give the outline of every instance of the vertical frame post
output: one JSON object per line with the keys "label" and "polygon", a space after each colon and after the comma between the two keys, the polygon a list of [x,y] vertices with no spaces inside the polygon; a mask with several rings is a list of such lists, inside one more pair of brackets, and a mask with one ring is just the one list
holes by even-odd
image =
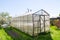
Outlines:
{"label": "vertical frame post", "polygon": [[27,34],[28,32],[28,14],[27,17],[27,21],[26,19],[27,23]]}
{"label": "vertical frame post", "polygon": [[41,32],[41,15],[39,15],[39,19],[40,25],[40,34]]}
{"label": "vertical frame post", "polygon": [[44,16],[44,33],[45,31],[45,14]]}
{"label": "vertical frame post", "polygon": [[34,14],[32,14],[32,18],[33,26],[33,37],[34,35]]}

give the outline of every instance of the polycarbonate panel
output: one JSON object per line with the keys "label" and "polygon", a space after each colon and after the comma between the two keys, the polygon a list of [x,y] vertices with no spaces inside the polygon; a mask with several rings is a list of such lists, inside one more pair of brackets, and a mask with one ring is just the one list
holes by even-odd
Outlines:
{"label": "polycarbonate panel", "polygon": [[20,21],[23,21],[23,16],[21,16],[20,19]]}
{"label": "polycarbonate panel", "polygon": [[36,20],[34,23],[34,35],[37,34],[38,25]]}
{"label": "polycarbonate panel", "polygon": [[44,26],[45,25],[41,24],[41,32],[44,32]]}
{"label": "polycarbonate panel", "polygon": [[33,33],[33,24],[32,19],[32,15],[28,15],[27,20],[28,18],[27,22],[28,30],[28,34],[32,35]]}
{"label": "polycarbonate panel", "polygon": [[50,20],[49,16],[45,16],[45,20]]}
{"label": "polycarbonate panel", "polygon": [[44,16],[40,16],[42,17],[40,18],[43,23],[44,21]]}
{"label": "polycarbonate panel", "polygon": [[20,18],[20,30],[22,30],[23,26],[22,28],[23,24],[22,26],[23,23]]}
{"label": "polycarbonate panel", "polygon": [[25,33],[27,33],[27,15],[23,16],[23,25]]}
{"label": "polycarbonate panel", "polygon": [[50,25],[50,21],[49,16],[45,16],[45,31],[49,31]]}
{"label": "polycarbonate panel", "polygon": [[39,21],[39,15],[33,15],[34,19],[34,21]]}
{"label": "polycarbonate panel", "polygon": [[25,15],[24,17],[23,15],[23,20],[26,21],[27,21],[27,15]]}
{"label": "polycarbonate panel", "polygon": [[48,20],[49,21],[45,21],[45,30],[48,31],[49,31],[50,25],[50,21]]}
{"label": "polycarbonate panel", "polygon": [[44,32],[44,16],[41,16],[40,21],[41,19],[41,32]]}
{"label": "polycarbonate panel", "polygon": [[34,27],[34,35],[37,35],[37,27]]}
{"label": "polycarbonate panel", "polygon": [[41,31],[37,29],[40,27],[39,26],[38,22],[39,24],[39,15],[35,14],[33,15],[34,21],[34,35],[37,35],[38,31]]}
{"label": "polycarbonate panel", "polygon": [[49,31],[50,25],[45,25],[45,31]]}
{"label": "polycarbonate panel", "polygon": [[34,27],[38,27],[38,22],[34,22]]}
{"label": "polycarbonate panel", "polygon": [[28,26],[28,34],[32,35],[33,33],[33,27]]}
{"label": "polycarbonate panel", "polygon": [[24,29],[23,24],[23,16],[21,16],[20,19],[20,28],[23,32]]}
{"label": "polycarbonate panel", "polygon": [[32,14],[26,16],[28,16],[28,20],[27,18],[28,22],[31,21],[32,21]]}

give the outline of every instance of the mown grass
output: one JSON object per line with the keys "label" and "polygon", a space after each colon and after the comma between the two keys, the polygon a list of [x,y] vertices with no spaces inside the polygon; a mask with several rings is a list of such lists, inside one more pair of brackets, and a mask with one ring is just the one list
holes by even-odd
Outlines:
{"label": "mown grass", "polygon": [[13,38],[13,37],[11,38],[8,34],[7,36],[7,33],[3,30],[5,29],[0,29],[0,36],[1,34],[0,39],[5,40],[12,40],[12,38],[15,39],[13,40],[60,40],[60,29],[56,29],[58,28],[55,26],[51,26],[50,28],[50,32],[48,33],[42,33],[35,37],[29,35],[24,33],[25,32],[22,32],[19,30],[15,28],[9,27],[11,28],[6,28],[6,31],[8,31],[12,30],[19,34],[19,37],[15,38]]}
{"label": "mown grass", "polygon": [[55,26],[51,26],[50,31],[52,33],[50,33],[53,40],[60,40],[60,29],[56,29],[58,28]]}
{"label": "mown grass", "polygon": [[5,31],[3,28],[0,28],[0,40],[13,40]]}

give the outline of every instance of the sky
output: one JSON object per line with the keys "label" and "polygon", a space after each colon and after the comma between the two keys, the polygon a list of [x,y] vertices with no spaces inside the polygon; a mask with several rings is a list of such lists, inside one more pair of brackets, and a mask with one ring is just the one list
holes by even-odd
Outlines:
{"label": "sky", "polygon": [[50,17],[57,17],[59,15],[60,11],[60,0],[0,0],[0,12],[7,12],[12,16],[14,17],[17,16],[23,15],[27,10],[27,8],[32,10],[33,12],[37,11],[41,9],[43,9],[49,13],[50,15]]}

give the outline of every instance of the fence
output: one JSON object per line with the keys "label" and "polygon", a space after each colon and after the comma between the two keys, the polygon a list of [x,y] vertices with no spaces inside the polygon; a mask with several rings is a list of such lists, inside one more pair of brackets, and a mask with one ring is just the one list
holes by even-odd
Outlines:
{"label": "fence", "polygon": [[49,30],[50,25],[50,21],[49,14],[44,10],[42,9],[34,13],[22,16],[18,17],[16,17],[12,18],[11,24],[13,24],[13,28],[14,27],[22,31],[23,32],[24,32],[32,36],[35,36],[42,32],[48,32]]}

